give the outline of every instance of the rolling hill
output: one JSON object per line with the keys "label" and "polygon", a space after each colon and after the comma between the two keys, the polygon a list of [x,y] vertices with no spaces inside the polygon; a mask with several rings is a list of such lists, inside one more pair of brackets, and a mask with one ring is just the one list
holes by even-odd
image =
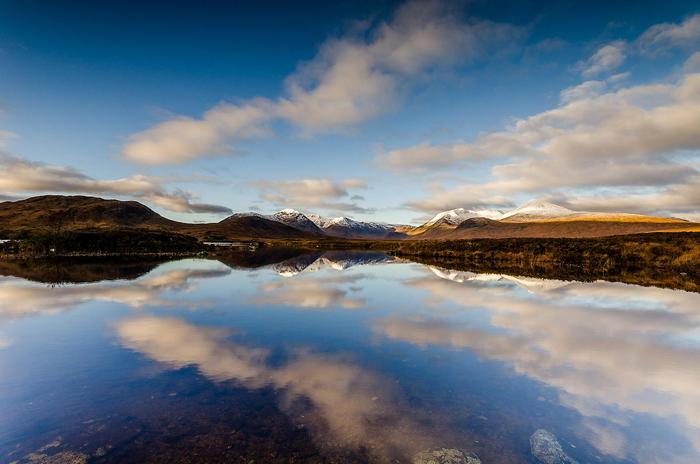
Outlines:
{"label": "rolling hill", "polygon": [[195,238],[201,241],[215,240],[295,239],[314,240],[322,239],[411,240],[442,240],[488,238],[516,238],[597,237],[650,232],[697,231],[700,225],[682,220],[622,213],[579,212],[541,201],[532,201],[505,213],[490,210],[478,211],[460,209],[443,212],[419,227],[395,226],[380,223],[355,221],[348,218],[324,218],[314,215],[306,215],[294,210],[283,210],[271,216],[265,216],[255,213],[235,214],[217,223],[196,224],[179,222],[165,218],[139,202],[114,200],[85,196],[45,195],[17,201],[0,202],[0,238],[19,237],[41,234],[47,235],[70,231],[137,231],[153,234],[176,234]]}
{"label": "rolling hill", "polygon": [[539,200],[533,200],[500,215],[494,214],[492,210],[480,215],[478,211],[459,209],[440,213],[424,224],[408,232],[411,239],[421,240],[446,239],[507,238],[529,237],[533,238],[580,237],[597,237],[661,231],[691,231],[699,225],[681,219],[657,217],[626,213],[592,212],[580,212]]}
{"label": "rolling hill", "polygon": [[202,240],[228,240],[266,238],[307,238],[313,236],[298,229],[264,217],[252,215],[233,215],[217,223],[197,224],[183,223],[167,219],[137,201],[108,200],[95,197],[75,196],[47,195],[16,201],[8,201],[0,203],[0,237],[20,236],[39,233],[53,233],[65,231],[94,230],[123,230],[133,229],[175,233],[192,236]]}

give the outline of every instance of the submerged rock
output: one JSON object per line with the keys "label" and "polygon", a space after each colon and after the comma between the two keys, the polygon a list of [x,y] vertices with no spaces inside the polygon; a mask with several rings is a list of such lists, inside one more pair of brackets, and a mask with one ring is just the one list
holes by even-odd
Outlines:
{"label": "submerged rock", "polygon": [[33,464],[87,464],[88,456],[82,453],[71,451],[64,451],[55,454],[49,455],[37,453],[28,456],[29,461]]}
{"label": "submerged rock", "polygon": [[555,435],[544,429],[539,429],[534,432],[530,438],[531,452],[538,460],[544,464],[578,464],[578,462],[566,454],[563,450]]}
{"label": "submerged rock", "polygon": [[413,457],[412,464],[481,464],[481,461],[476,454],[470,452],[466,452],[456,449],[451,449],[443,448],[438,450],[420,452]]}

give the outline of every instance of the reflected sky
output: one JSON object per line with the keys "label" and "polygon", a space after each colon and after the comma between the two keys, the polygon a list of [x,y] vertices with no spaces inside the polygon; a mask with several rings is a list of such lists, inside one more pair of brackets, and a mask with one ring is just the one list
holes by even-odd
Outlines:
{"label": "reflected sky", "polygon": [[213,260],[184,260],[166,263],[134,279],[50,286],[11,276],[0,277],[0,451],[3,461],[31,462],[31,456],[73,452],[102,463],[164,456],[176,449],[190,449],[214,459],[258,458],[273,451],[282,460],[368,462],[408,462],[416,452],[445,447],[474,452],[485,462],[534,463],[529,438],[538,428],[553,432],[568,455],[580,462],[627,463],[698,463],[700,453],[700,294],[606,282],[582,283],[460,271],[406,262],[378,253],[309,253],[252,269],[234,268]]}

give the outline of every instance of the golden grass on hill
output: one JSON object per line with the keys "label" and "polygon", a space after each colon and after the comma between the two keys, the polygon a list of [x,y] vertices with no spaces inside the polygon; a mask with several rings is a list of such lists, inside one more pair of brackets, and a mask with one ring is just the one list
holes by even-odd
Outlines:
{"label": "golden grass on hill", "polygon": [[687,221],[680,219],[649,216],[620,214],[621,215],[607,215],[603,216],[587,215],[580,215],[538,219],[530,219],[523,221],[504,219],[499,222],[508,223],[545,223],[568,222],[578,222],[582,221],[593,222],[611,222],[634,223],[639,223],[682,224],[687,224]]}

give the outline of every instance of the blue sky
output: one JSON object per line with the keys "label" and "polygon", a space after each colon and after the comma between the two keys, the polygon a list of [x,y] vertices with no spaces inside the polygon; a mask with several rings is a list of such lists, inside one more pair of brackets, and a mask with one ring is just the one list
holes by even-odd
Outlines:
{"label": "blue sky", "polygon": [[11,199],[43,193],[77,193],[140,200],[169,217],[187,221],[216,220],[234,211],[272,212],[286,206],[326,214],[392,222],[416,222],[441,210],[453,208],[508,208],[532,198],[544,198],[580,210],[615,210],[700,218],[700,172],[700,6],[695,2],[650,2],[642,8],[625,2],[354,2],[350,5],[262,3],[248,5],[155,3],[35,2],[0,2],[0,197]]}

